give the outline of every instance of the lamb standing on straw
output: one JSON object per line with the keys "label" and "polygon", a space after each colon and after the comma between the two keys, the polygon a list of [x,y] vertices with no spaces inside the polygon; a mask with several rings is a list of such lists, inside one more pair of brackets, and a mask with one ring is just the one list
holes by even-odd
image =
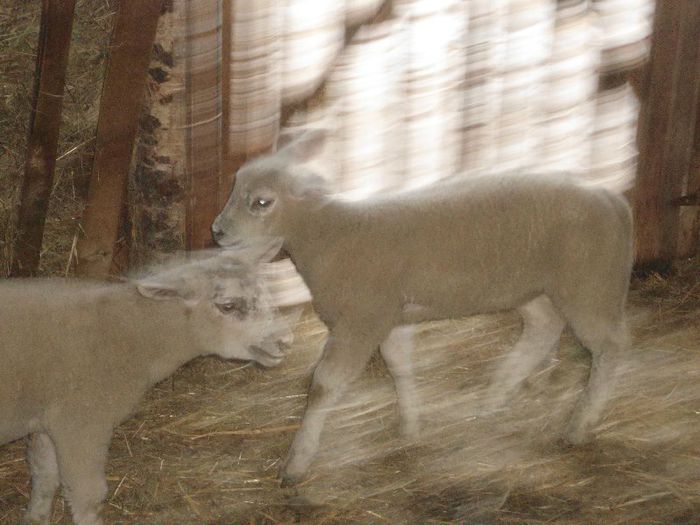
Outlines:
{"label": "lamb standing on straw", "polygon": [[37,523],[49,523],[53,498],[60,481],[77,525],[94,525],[102,523],[98,512],[107,490],[104,468],[114,427],[131,415],[147,389],[173,373],[177,368],[197,356],[215,354],[227,359],[255,360],[265,366],[278,365],[291,335],[286,322],[276,316],[264,285],[255,274],[259,262],[270,258],[264,252],[224,253],[159,272],[147,278],[123,283],[107,283],[61,279],[19,279],[0,282],[0,324],[3,328],[0,346],[0,445],[31,434],[28,455],[33,487],[26,521]]}
{"label": "lamb standing on straw", "polygon": [[346,202],[328,197],[319,178],[302,165],[322,149],[324,131],[311,129],[276,152],[250,161],[239,170],[231,198],[212,226],[213,238],[224,247],[259,238],[282,237],[284,246],[312,294],[314,310],[330,330],[323,355],[315,369],[303,420],[280,474],[284,484],[295,484],[307,471],[318,447],[325,416],[353,379],[357,377],[378,345],[395,382],[403,431],[411,437],[418,433],[417,403],[410,359],[410,326],[414,323],[518,308],[524,323],[523,335],[496,372],[492,385],[494,404],[502,404],[555,347],[567,322],[592,356],[590,376],[576,406],[565,434],[572,444],[588,441],[613,387],[614,361],[630,347],[624,311],[632,262],[632,224],[629,206],[621,197],[602,189],[581,186],[571,176],[513,175],[475,177],[399,195],[374,197],[360,202]]}

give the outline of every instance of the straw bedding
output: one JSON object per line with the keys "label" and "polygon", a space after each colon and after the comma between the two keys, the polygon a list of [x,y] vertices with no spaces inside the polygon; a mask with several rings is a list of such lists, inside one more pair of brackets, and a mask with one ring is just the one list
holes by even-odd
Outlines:
{"label": "straw bedding", "polygon": [[[344,398],[342,406],[332,413],[309,479],[296,489],[280,489],[275,476],[303,412],[308,375],[319,352],[326,332],[310,311],[305,316],[288,360],[277,369],[265,370],[241,363],[207,359],[196,361],[153,389],[134,418],[116,429],[108,466],[110,493],[104,515],[109,523],[479,523],[528,524],[551,523],[697,523],[700,517],[700,283],[697,263],[687,263],[673,280],[655,276],[635,283],[629,307],[635,346],[621,364],[620,385],[592,444],[577,449],[566,445],[559,436],[588,371],[588,357],[568,334],[551,360],[531,377],[524,391],[502,412],[482,416],[478,410],[492,368],[517,337],[520,322],[514,313],[422,325],[416,357],[425,429],[420,441],[408,444],[399,439],[393,387],[383,364],[377,358]],[[0,523],[17,523],[30,490],[21,441],[0,448]],[[54,523],[70,523],[60,497],[54,510]]]}

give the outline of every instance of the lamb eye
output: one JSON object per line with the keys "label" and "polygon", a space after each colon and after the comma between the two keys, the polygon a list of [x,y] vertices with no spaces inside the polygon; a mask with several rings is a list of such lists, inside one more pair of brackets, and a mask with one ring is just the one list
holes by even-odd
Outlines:
{"label": "lamb eye", "polygon": [[237,317],[241,318],[245,317],[247,311],[246,302],[242,299],[233,299],[235,300],[228,301],[224,303],[217,303],[216,306],[222,313],[226,314],[230,314],[235,313]]}
{"label": "lamb eye", "polygon": [[231,312],[235,309],[235,305],[232,303],[224,303],[226,304],[221,304],[217,305],[219,309],[220,310],[225,313]]}
{"label": "lamb eye", "polygon": [[252,209],[264,209],[269,207],[274,201],[274,199],[260,197],[253,199],[252,205]]}

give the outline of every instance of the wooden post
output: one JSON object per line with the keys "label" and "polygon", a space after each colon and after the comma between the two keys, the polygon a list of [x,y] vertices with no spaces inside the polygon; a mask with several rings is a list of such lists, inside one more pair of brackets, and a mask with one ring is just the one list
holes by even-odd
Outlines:
{"label": "wooden post", "polygon": [[223,208],[233,187],[236,172],[245,161],[271,149],[279,132],[282,86],[281,81],[282,69],[282,32],[283,8],[274,0],[239,0],[233,3],[234,10],[227,6],[228,1],[224,0],[223,47],[222,63],[224,68],[223,97],[223,134],[222,175],[219,186],[219,209]]}
{"label": "wooden post", "polygon": [[233,186],[233,179],[239,166],[231,162],[231,156],[229,142],[226,136],[229,130],[230,118],[232,63],[231,57],[232,49],[233,0],[222,0],[222,48],[221,71],[222,81],[221,86],[222,92],[221,96],[222,118],[221,128],[222,132],[221,170],[219,180],[217,201],[219,210],[223,208],[228,200],[228,196]]}
{"label": "wooden post", "polygon": [[82,222],[83,234],[77,245],[77,275],[104,278],[109,274],[115,252],[126,189],[126,185],[146,81],[149,62],[162,0],[121,0],[110,47],[110,53],[101,97],[96,142],[96,156],[94,161],[86,207]]}
{"label": "wooden post", "polygon": [[668,261],[684,253],[680,244],[680,204],[688,188],[700,88],[700,2],[696,0],[659,0],[657,4],[648,77],[648,92],[640,117],[638,178],[635,194],[636,243],[637,263],[642,265]]}
{"label": "wooden post", "polygon": [[153,53],[150,60],[148,85],[135,146],[134,165],[130,173],[129,190],[129,207],[131,230],[129,246],[129,269],[139,268],[161,261],[165,253],[185,249],[185,229],[187,177],[185,157],[187,128],[186,123],[187,109],[185,87],[185,17],[183,16],[186,0],[168,0],[163,3],[163,10],[158,21]]}
{"label": "wooden post", "polygon": [[207,0],[198,2],[189,1],[185,7],[187,19],[186,44],[186,85],[188,110],[187,135],[187,169],[189,182],[187,190],[188,199],[186,215],[186,247],[191,250],[213,246],[210,229],[212,223],[219,210],[218,201],[221,166],[221,123],[222,119],[221,96],[221,63],[222,43],[221,34],[222,12],[221,0]]}
{"label": "wooden post", "polygon": [[24,177],[22,184],[17,226],[19,233],[15,244],[11,272],[12,276],[29,276],[35,274],[38,268],[45,221],[54,173],[62,108],[63,96],[70,43],[75,0],[43,0],[33,99]]}
{"label": "wooden post", "polygon": [[680,208],[680,221],[677,254],[679,258],[695,256],[700,250],[700,93],[699,96],[693,147],[691,153],[691,160],[686,182],[684,195],[676,201]]}

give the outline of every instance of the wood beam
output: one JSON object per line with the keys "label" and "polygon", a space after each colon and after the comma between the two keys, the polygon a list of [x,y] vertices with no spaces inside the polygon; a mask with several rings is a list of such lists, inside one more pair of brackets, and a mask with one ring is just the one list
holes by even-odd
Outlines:
{"label": "wood beam", "polygon": [[140,118],[149,62],[155,37],[157,22],[161,12],[162,0],[121,0],[110,45],[110,51],[100,104],[96,141],[96,154],[92,171],[87,202],[82,222],[83,234],[77,244],[77,275],[104,279],[109,274],[117,248],[122,213],[135,138]]}
{"label": "wood beam", "polygon": [[36,273],[39,263],[45,222],[54,175],[63,102],[63,97],[70,44],[75,0],[43,0],[31,117],[30,121],[24,177],[21,189],[17,223],[18,235],[15,242],[11,271],[11,276],[30,276]]}
{"label": "wood beam", "polygon": [[687,192],[700,90],[700,2],[696,0],[659,0],[657,4],[648,77],[648,92],[640,116],[638,177],[635,196],[636,248],[637,264],[651,264],[658,261],[668,261],[682,254],[679,244],[680,224],[680,211],[677,201]]}
{"label": "wood beam", "polygon": [[213,246],[210,229],[213,221],[219,211],[219,190],[222,161],[222,6],[221,0],[207,2],[187,2],[185,9],[187,19],[186,50],[187,136],[187,169],[189,182],[187,190],[186,229],[186,246],[189,251]]}

